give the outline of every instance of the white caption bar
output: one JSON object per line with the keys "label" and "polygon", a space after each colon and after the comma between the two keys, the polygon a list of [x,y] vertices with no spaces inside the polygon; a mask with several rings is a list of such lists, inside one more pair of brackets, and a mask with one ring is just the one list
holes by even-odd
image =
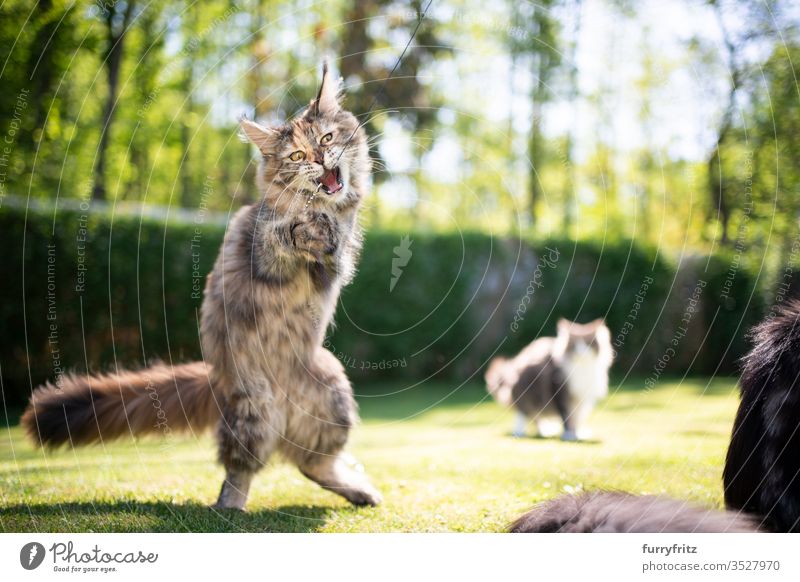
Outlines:
{"label": "white caption bar", "polygon": [[239,576],[257,576],[257,580],[322,580],[329,582],[448,580],[514,581],[539,579],[548,575],[570,580],[584,579],[643,580],[800,580],[799,536],[762,534],[569,535],[449,534],[29,534],[0,534],[0,570],[3,580],[83,579],[125,581],[188,579],[230,581]]}

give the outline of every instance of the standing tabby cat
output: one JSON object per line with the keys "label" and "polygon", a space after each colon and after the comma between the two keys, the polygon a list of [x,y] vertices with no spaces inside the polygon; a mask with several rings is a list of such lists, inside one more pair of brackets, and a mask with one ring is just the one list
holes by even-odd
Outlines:
{"label": "standing tabby cat", "polygon": [[351,470],[340,456],[357,415],[351,387],[340,362],[321,345],[342,287],[352,279],[362,241],[356,213],[369,185],[370,164],[365,133],[352,114],[341,109],[337,86],[324,65],[322,83],[317,97],[302,114],[284,125],[267,128],[245,119],[240,123],[244,137],[259,148],[262,157],[257,179],[262,202],[241,209],[232,220],[212,273],[208,277],[202,309],[202,343],[206,362],[90,377],[69,377],[58,387],[48,384],[35,390],[22,421],[28,433],[42,445],[77,444],[157,431],[161,428],[202,428],[217,423],[220,459],[227,472],[216,507],[243,509],[253,477],[275,451],[298,466],[303,475],[358,505],[376,505],[382,498],[362,473]]}
{"label": "standing tabby cat", "polygon": [[500,404],[514,407],[518,413],[513,435],[523,437],[529,419],[535,418],[540,433],[544,433],[541,422],[543,416],[559,414],[563,424],[562,440],[574,441],[584,435],[583,424],[597,402],[608,393],[608,372],[613,359],[609,330],[602,319],[581,325],[561,318],[558,322],[557,337],[545,337],[536,339],[511,360],[499,356],[493,359],[485,375],[488,390]]}

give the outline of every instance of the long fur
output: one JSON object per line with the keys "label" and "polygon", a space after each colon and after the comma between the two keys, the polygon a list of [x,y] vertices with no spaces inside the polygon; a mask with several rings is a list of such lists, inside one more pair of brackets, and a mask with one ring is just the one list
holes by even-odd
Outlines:
{"label": "long fur", "polygon": [[753,347],[744,359],[741,380],[741,401],[735,421],[723,476],[726,505],[730,508],[743,510],[763,516],[771,530],[782,532],[800,532],[800,301],[794,300],[778,310],[775,315],[766,319],[752,330]]}
{"label": "long fur", "polygon": [[64,444],[80,445],[151,433],[165,434],[169,432],[189,429],[199,431],[214,424],[220,417],[219,406],[214,397],[209,379],[209,369],[202,361],[173,367],[161,364],[138,372],[124,372],[94,376],[65,376],[58,386],[48,383],[35,391],[21,419],[22,426],[31,439],[40,445],[53,448]]}
{"label": "long fur", "polygon": [[594,491],[575,495],[565,495],[545,502],[527,512],[515,521],[509,528],[511,533],[689,533],[756,532],[760,531],[756,520],[749,516],[731,511],[716,511],[699,508],[684,502],[657,496],[638,496],[620,492]]}
{"label": "long fur", "polygon": [[126,435],[217,424],[218,453],[227,473],[216,505],[221,508],[243,509],[252,478],[276,452],[296,465],[302,474],[357,505],[376,505],[382,498],[364,475],[349,468],[341,455],[358,414],[351,387],[341,362],[322,345],[342,288],[353,278],[363,238],[357,218],[360,203],[369,191],[371,166],[366,134],[355,116],[340,107],[338,85],[325,66],[318,96],[300,116],[270,128],[242,118],[240,125],[243,135],[261,151],[257,182],[262,198],[259,203],[240,209],[230,222],[216,264],[207,279],[201,314],[201,340],[208,365],[197,363],[171,369],[164,366],[106,376],[68,378],[62,387],[47,385],[36,390],[23,420],[29,434],[38,442],[49,445],[64,443],[79,444]]}
{"label": "long fur", "polygon": [[[512,358],[496,357],[491,361],[485,375],[487,390],[499,404],[511,407],[526,418],[539,420],[546,416],[559,416],[563,424],[565,437],[575,438],[595,404],[608,393],[608,374],[613,358],[609,331],[603,320],[596,320],[587,324],[579,324],[562,319],[558,323],[558,337],[538,337]],[[579,352],[580,347],[586,351]]]}
{"label": "long fur", "polygon": [[506,406],[512,406],[512,389],[518,375],[507,365],[509,360],[501,355],[492,359],[485,375],[485,379],[488,391],[499,404]]}

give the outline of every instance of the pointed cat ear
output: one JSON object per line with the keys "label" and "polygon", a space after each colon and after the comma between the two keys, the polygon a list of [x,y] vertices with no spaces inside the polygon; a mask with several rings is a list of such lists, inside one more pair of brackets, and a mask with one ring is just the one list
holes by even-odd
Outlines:
{"label": "pointed cat ear", "polygon": [[323,61],[323,75],[321,84],[316,99],[311,103],[311,108],[315,116],[330,114],[334,113],[340,109],[340,84],[339,80],[334,79],[329,70],[327,61]]}
{"label": "pointed cat ear", "polygon": [[242,116],[240,119],[240,137],[243,141],[252,143],[257,146],[262,153],[267,154],[273,153],[278,137],[278,131],[274,129],[263,126]]}

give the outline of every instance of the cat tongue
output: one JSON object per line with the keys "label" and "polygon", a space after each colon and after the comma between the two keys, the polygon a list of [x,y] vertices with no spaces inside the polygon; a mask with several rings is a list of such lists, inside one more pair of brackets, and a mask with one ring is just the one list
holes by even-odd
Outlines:
{"label": "cat tongue", "polygon": [[327,193],[332,194],[339,191],[342,187],[342,186],[339,182],[337,170],[331,170],[325,169],[323,175],[319,178],[319,182],[326,188]]}

